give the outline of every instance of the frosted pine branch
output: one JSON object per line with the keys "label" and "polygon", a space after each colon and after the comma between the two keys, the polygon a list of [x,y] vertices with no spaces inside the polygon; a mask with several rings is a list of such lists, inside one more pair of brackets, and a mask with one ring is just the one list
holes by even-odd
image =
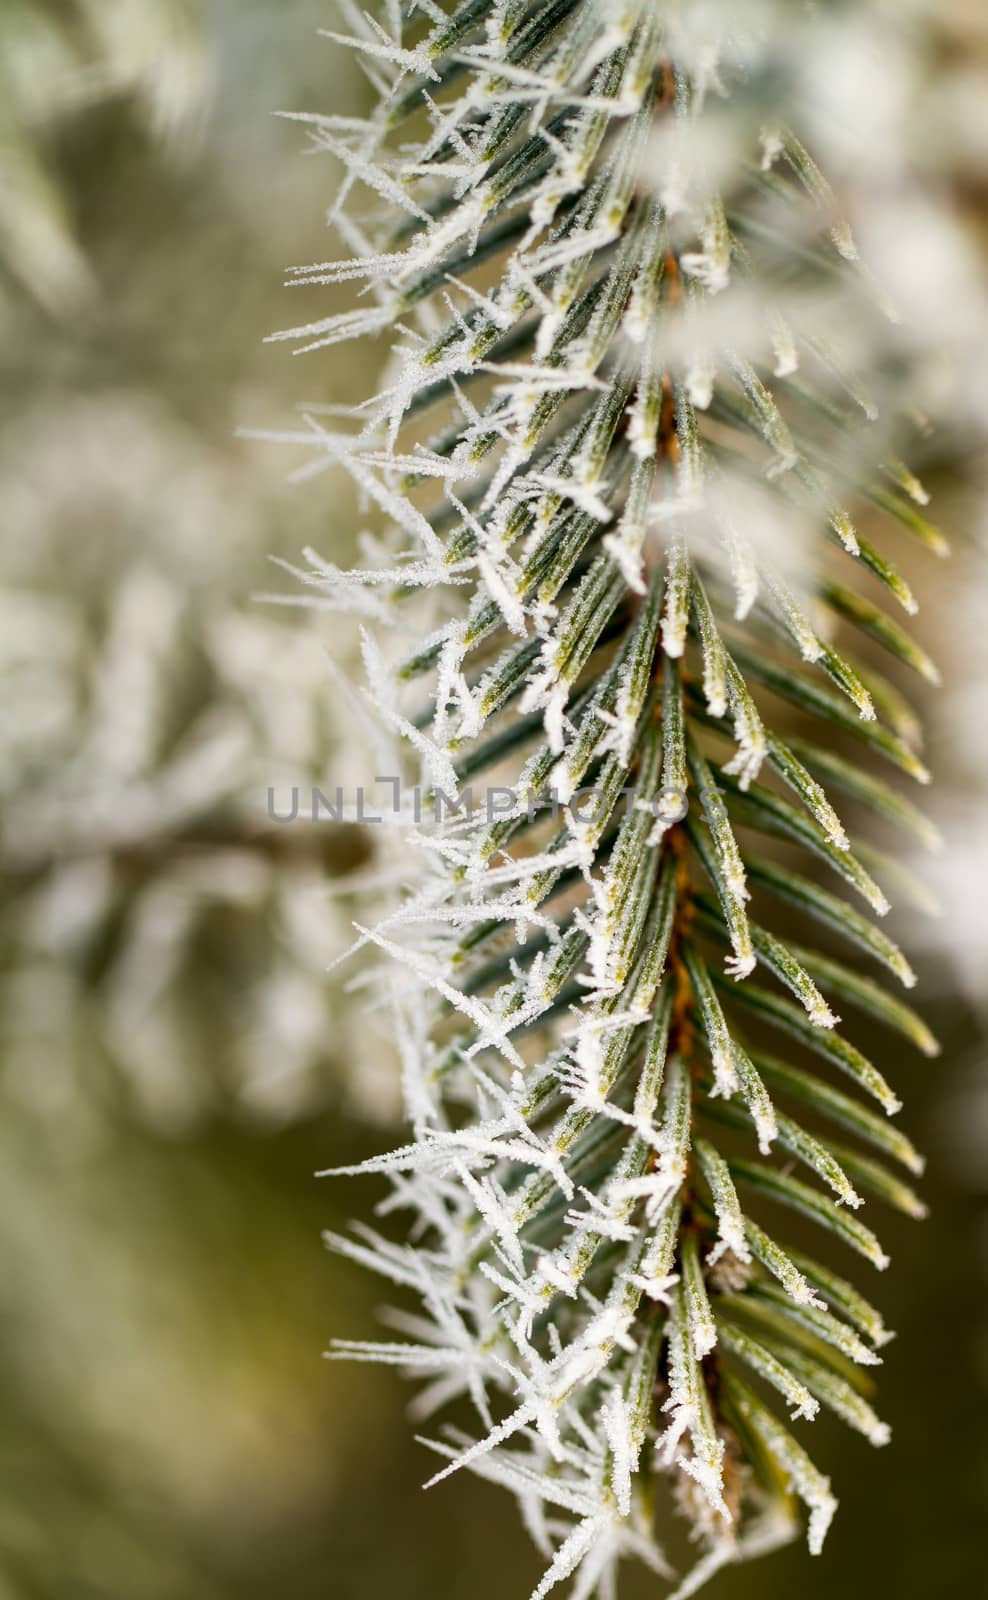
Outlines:
{"label": "frosted pine branch", "polygon": [[[902,462],[883,372],[894,338],[889,306],[810,147],[827,75],[811,69],[828,29],[790,6],[681,5],[650,0],[469,0],[449,8],[422,1],[370,15],[350,6],[333,48],[351,50],[377,89],[369,117],[310,117],[312,140],[343,164],[339,222],[347,256],[298,270],[297,283],[355,285],[355,306],[282,334],[306,351],[384,335],[393,348],[381,383],[338,434],[310,424],[314,459],[349,471],[386,529],[356,573],[315,562],[307,580],[332,604],[364,613],[369,693],[426,792],[496,784],[508,807],[416,827],[408,895],[383,926],[357,930],[389,962],[385,984],[398,992],[411,1141],[362,1170],[392,1176],[395,1212],[416,1217],[405,1246],[370,1235],[332,1244],[422,1298],[401,1342],[342,1341],[336,1355],[400,1366],[426,1382],[422,1416],[466,1394],[477,1412],[474,1434],[433,1436],[440,1478],[468,1469],[514,1493],[548,1563],[533,1600],[571,1579],[573,1596],[615,1595],[618,1561],[635,1558],[668,1573],[650,1510],[664,1481],[704,1549],[676,1593],[790,1534],[802,1505],[816,1553],[837,1502],[796,1434],[827,1406],[876,1445],[889,1435],[848,1374],[880,1361],[882,1317],[840,1273],[888,1265],[870,1216],[874,1197],[917,1216],[922,1204],[895,1171],[921,1159],[887,1119],[900,1109],[895,1090],[853,1040],[863,1014],[932,1053],[929,1030],[887,984],[914,982],[908,963],[877,921],[889,910],[887,873],[862,834],[868,816],[931,838],[923,817],[879,771],[927,781],[902,693],[861,646],[878,643],[904,671],[936,672],[895,615],[917,610],[899,562],[909,540],[942,552],[919,481]],[[785,1242],[792,1212],[820,1231],[808,1258]]]}

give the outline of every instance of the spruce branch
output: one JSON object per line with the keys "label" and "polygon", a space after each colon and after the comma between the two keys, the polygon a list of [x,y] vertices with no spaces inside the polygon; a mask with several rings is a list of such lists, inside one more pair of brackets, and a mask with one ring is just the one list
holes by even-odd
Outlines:
{"label": "spruce branch", "polygon": [[785,1242],[792,1212],[832,1238],[833,1256],[884,1270],[888,1257],[862,1211],[875,1195],[916,1216],[923,1207],[894,1169],[918,1170],[922,1159],[892,1124],[897,1093],[852,1039],[861,1012],[932,1054],[936,1041],[887,983],[913,984],[911,968],[883,928],[891,877],[857,825],[862,812],[931,842],[930,827],[886,772],[926,783],[913,713],[864,640],[930,680],[936,670],[892,612],[918,609],[897,557],[909,538],[927,551],[945,548],[885,414],[891,310],[801,132],[799,49],[813,49],[813,21],[773,5],[691,7],[645,0],[470,0],[450,9],[422,1],[369,17],[349,5],[343,36],[378,94],[369,117],[311,116],[311,139],[343,163],[338,223],[350,254],[297,271],[295,283],[356,286],[354,307],[284,333],[305,351],[389,333],[394,348],[381,388],[344,421],[308,418],[316,462],[346,469],[390,531],[353,573],[315,565],[309,577],[329,605],[393,621],[393,644],[365,647],[371,696],[434,796],[484,781],[509,801],[496,817],[466,810],[415,830],[420,877],[385,925],[359,932],[383,954],[402,1049],[412,1141],[356,1170],[392,1176],[393,1208],[416,1218],[404,1245],[369,1233],[330,1244],[422,1298],[405,1342],[338,1344],[337,1353],[426,1375],[420,1418],[465,1395],[476,1410],[475,1434],[433,1437],[438,1481],[465,1467],[513,1492],[548,1564],[533,1600],[572,1578],[572,1596],[613,1595],[622,1558],[668,1572],[652,1509],[664,1478],[705,1552],[675,1593],[685,1597],[718,1568],[789,1537],[803,1503],[811,1552],[819,1551],[837,1501],[780,1407],[804,1424],[827,1406],[877,1445],[889,1436],[859,1388],[887,1335],[879,1313],[840,1275]]}

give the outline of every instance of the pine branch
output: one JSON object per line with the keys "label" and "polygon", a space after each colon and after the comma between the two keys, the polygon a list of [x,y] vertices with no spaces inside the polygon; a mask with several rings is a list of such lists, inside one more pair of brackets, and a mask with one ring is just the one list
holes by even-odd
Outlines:
{"label": "pine branch", "polygon": [[[844,796],[930,841],[929,825],[886,774],[928,781],[902,692],[873,668],[862,634],[929,679],[936,669],[886,607],[915,612],[912,588],[855,519],[897,553],[905,533],[942,552],[919,481],[903,466],[868,388],[884,361],[888,312],[827,182],[795,130],[801,108],[793,71],[770,72],[772,7],[755,8],[750,37],[714,6],[698,31],[679,6],[634,0],[468,0],[448,13],[433,4],[386,7],[381,23],[348,6],[346,39],[379,94],[369,118],[313,117],[311,137],[344,165],[339,224],[352,253],[298,271],[296,283],[357,285],[355,307],[283,334],[308,351],[390,331],[397,342],[382,385],[339,433],[309,419],[317,455],[350,473],[391,531],[359,571],[313,570],[311,581],[344,610],[372,589],[391,594],[399,638],[389,655],[367,640],[370,687],[385,723],[402,733],[426,790],[487,783],[508,805],[418,826],[421,883],[383,928],[360,930],[389,957],[413,1140],[359,1170],[393,1175],[395,1207],[416,1216],[408,1244],[332,1242],[423,1298],[412,1345],[341,1344],[339,1352],[427,1374],[420,1416],[464,1393],[478,1412],[477,1437],[432,1440],[445,1476],[466,1467],[514,1492],[549,1564],[533,1600],[572,1577],[574,1596],[611,1595],[624,1556],[667,1570],[650,1515],[655,1480],[668,1476],[706,1554],[678,1592],[793,1528],[795,1501],[808,1508],[810,1550],[819,1550],[836,1504],[828,1482],[778,1415],[779,1400],[805,1421],[826,1405],[877,1445],[889,1437],[856,1385],[888,1334],[856,1287],[785,1243],[791,1211],[821,1230],[820,1250],[885,1268],[888,1256],[859,1210],[875,1194],[915,1216],[922,1205],[894,1170],[922,1165],[909,1140],[886,1123],[900,1102],[834,1010],[868,1013],[930,1054],[936,1042],[886,981],[914,982],[906,959],[874,920],[889,910],[883,871],[842,806]],[[798,944],[778,919],[781,902],[798,915]],[[854,367],[843,354],[842,327],[867,359]],[[815,944],[822,929],[844,941],[838,956]],[[873,978],[846,964],[864,956],[886,971]]]}

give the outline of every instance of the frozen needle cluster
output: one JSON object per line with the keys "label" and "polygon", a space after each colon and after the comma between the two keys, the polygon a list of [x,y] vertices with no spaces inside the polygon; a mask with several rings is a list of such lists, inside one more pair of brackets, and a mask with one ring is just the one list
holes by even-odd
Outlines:
{"label": "frozen needle cluster", "polygon": [[[302,270],[298,281],[357,287],[350,307],[287,335],[306,350],[384,334],[393,350],[380,391],[346,417],[307,419],[316,464],[343,464],[383,523],[355,573],[313,562],[322,601],[364,616],[370,694],[444,815],[435,826],[419,802],[412,842],[422,870],[391,919],[359,935],[384,953],[403,1060],[411,1143],[358,1169],[392,1179],[383,1214],[411,1215],[405,1244],[368,1230],[330,1243],[422,1301],[393,1317],[394,1340],[338,1344],[337,1355],[394,1364],[423,1381],[418,1418],[465,1399],[473,1427],[432,1430],[438,1479],[465,1468],[512,1491],[547,1567],[532,1600],[571,1579],[573,1597],[612,1596],[623,1557],[672,1576],[659,1539],[669,1500],[686,1516],[702,1555],[676,1593],[689,1594],[719,1566],[788,1538],[805,1506],[810,1550],[819,1551],[837,1502],[802,1441],[821,1405],[880,1446],[889,1434],[869,1405],[867,1373],[888,1337],[880,1314],[844,1274],[843,1254],[881,1271],[888,1258],[860,1208],[874,1196],[914,1216],[920,1156],[894,1122],[897,1093],[849,1037],[863,1015],[933,1055],[936,1042],[897,991],[915,980],[881,923],[902,868],[848,831],[840,804],[933,842],[932,829],[881,769],[926,782],[909,705],[875,663],[882,654],[932,680],[936,670],[902,624],[918,609],[897,557],[910,542],[943,553],[921,484],[897,456],[886,403],[898,385],[893,309],[858,255],[853,232],[811,151],[834,33],[856,8],[634,0],[467,0],[455,8],[394,0],[373,18],[351,6],[337,41],[371,77],[379,100],[370,117],[310,116],[313,141],[342,162],[346,258]],[[907,14],[877,5],[857,9],[899,39]],[[785,1239],[791,1213],[805,1250]]]}

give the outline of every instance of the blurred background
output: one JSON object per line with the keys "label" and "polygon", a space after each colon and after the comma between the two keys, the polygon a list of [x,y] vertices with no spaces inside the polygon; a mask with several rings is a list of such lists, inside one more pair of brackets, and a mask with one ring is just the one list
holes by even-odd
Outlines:
{"label": "blurred background", "polygon": [[[315,30],[335,23],[330,0],[0,0],[0,1375],[0,1600],[355,1600],[524,1599],[540,1571],[507,1499],[465,1477],[423,1497],[427,1458],[411,1438],[402,1383],[386,1371],[322,1361],[331,1335],[372,1337],[378,1284],[323,1251],[319,1233],[374,1205],[374,1186],[316,1180],[314,1173],[400,1139],[396,1071],[387,1039],[331,962],[346,944],[356,875],[374,868],[367,839],[357,828],[277,829],[266,818],[266,787],[355,779],[360,764],[332,671],[353,657],[353,638],[318,613],[260,603],[260,591],[296,592],[269,558],[296,560],[307,543],[344,565],[354,548],[358,511],[342,474],[294,482],[292,450],[237,437],[237,429],[285,429],[300,402],[341,403],[366,391],[349,349],[299,362],[264,335],[308,315],[303,292],[281,288],[286,266],[330,254],[322,221],[337,175],[275,111],[359,107],[364,90],[355,68]],[[815,1424],[843,1506],[821,1560],[797,1548],[719,1580],[723,1596],[970,1595],[983,1569],[986,1227],[988,880],[983,426],[988,400],[977,342],[964,374],[972,421],[932,435],[921,465],[957,554],[949,569],[912,571],[927,595],[920,636],[942,664],[949,689],[926,706],[946,852],[924,871],[950,918],[899,916],[895,934],[919,950],[927,1015],[945,1043],[941,1061],[916,1063],[875,1040],[906,1101],[906,1126],[930,1156],[928,1224],[886,1223],[894,1264],[881,1301],[899,1335],[884,1366],[881,1400],[895,1437],[878,1460],[856,1435]],[[931,50],[915,157],[950,216],[968,271],[984,285],[988,258],[988,78],[982,5],[952,0]],[[645,1578],[629,1573],[628,1600],[653,1592]]]}

